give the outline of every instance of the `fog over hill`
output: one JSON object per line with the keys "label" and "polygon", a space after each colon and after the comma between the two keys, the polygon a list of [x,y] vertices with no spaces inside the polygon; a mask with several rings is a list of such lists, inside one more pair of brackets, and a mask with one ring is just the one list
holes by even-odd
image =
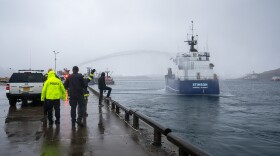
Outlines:
{"label": "fog over hill", "polygon": [[280,76],[280,68],[277,69],[266,71],[259,73],[253,73],[255,72],[247,74],[242,77],[238,78],[239,79],[244,79],[246,77],[250,77],[252,75],[256,75],[259,80],[271,80],[273,76]]}
{"label": "fog over hill", "polygon": [[280,68],[277,69],[263,72],[259,74],[259,79],[268,80],[272,80],[270,79],[274,76],[280,76]]}

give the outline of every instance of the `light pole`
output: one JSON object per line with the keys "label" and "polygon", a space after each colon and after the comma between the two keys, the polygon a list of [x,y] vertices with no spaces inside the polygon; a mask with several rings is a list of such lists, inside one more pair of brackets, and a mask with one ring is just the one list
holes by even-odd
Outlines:
{"label": "light pole", "polygon": [[53,51],[53,52],[55,55],[55,74],[56,72],[56,54],[60,53],[58,52]]}

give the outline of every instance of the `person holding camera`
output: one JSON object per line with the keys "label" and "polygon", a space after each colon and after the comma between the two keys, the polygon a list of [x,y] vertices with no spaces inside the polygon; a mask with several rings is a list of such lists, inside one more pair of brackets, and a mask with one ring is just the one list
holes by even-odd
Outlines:
{"label": "person holding camera", "polygon": [[97,70],[93,69],[92,69],[90,73],[89,77],[84,77],[84,82],[87,87],[84,89],[84,105],[85,103],[84,108],[84,117],[87,117],[88,115],[87,111],[87,107],[89,92],[87,88],[88,87],[88,83],[93,79],[95,71]]}

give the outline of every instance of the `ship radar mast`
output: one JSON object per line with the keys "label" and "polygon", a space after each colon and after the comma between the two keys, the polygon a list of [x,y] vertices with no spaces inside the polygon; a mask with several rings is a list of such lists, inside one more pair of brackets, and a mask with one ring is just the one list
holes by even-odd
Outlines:
{"label": "ship radar mast", "polygon": [[197,40],[194,39],[194,32],[193,34],[194,29],[193,25],[193,21],[191,21],[192,25],[191,26],[192,35],[191,36],[191,40],[185,41],[183,42],[188,42],[188,45],[190,45],[190,52],[197,52],[197,51],[194,47],[196,44],[197,46]]}
{"label": "ship radar mast", "polygon": [[106,71],[105,70],[106,76],[107,78],[109,76],[109,72],[110,72],[108,69],[108,67]]}

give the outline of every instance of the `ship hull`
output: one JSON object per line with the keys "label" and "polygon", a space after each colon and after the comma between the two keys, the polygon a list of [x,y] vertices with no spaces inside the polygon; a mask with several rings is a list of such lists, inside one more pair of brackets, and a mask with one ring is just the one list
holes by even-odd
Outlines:
{"label": "ship hull", "polygon": [[165,80],[166,86],[166,90],[170,92],[181,94],[192,95],[205,95],[218,94],[220,93],[219,86],[219,81],[217,80],[183,80],[183,81],[170,78],[166,77]]}

